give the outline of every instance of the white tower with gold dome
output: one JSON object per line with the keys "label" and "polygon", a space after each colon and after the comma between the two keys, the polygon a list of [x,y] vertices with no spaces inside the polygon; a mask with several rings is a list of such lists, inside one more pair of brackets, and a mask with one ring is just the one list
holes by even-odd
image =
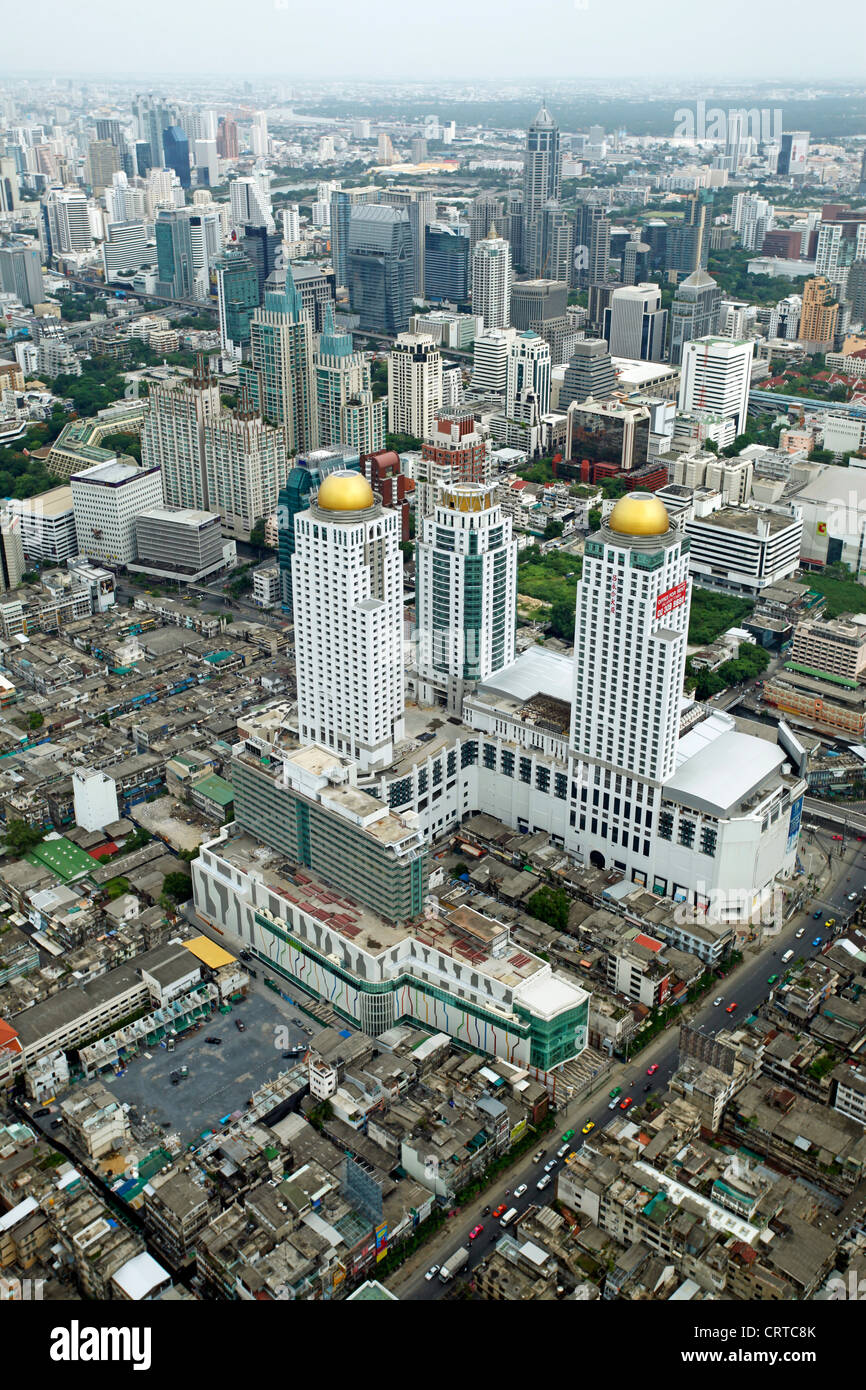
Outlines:
{"label": "white tower with gold dome", "polygon": [[633,492],[619,500],[601,530],[586,541],[582,577],[577,587],[575,641],[575,683],[571,730],[572,778],[571,832],[580,857],[599,866],[647,872],[662,786],[675,770],[690,598],[688,539],[670,524],[666,508],[654,494]]}
{"label": "white tower with gold dome", "polygon": [[292,559],[299,736],[302,743],[317,743],[357,762],[362,772],[384,768],[393,760],[394,746],[404,735],[404,670],[402,632],[403,588],[399,514],[380,505],[363,475],[346,469],[330,473],[320,485],[315,503],[295,518],[295,552]]}

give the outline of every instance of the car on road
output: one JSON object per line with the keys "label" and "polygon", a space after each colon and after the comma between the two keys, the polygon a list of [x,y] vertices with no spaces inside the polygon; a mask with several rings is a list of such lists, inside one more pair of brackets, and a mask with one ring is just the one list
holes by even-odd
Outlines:
{"label": "car on road", "polygon": [[622,1090],[621,1086],[616,1086],[609,1092],[609,1096],[611,1100],[617,1099],[620,1095]]}
{"label": "car on road", "polygon": [[589,1134],[595,1127],[595,1122],[592,1120],[588,1120],[582,1128],[581,1133],[585,1135]]}
{"label": "car on road", "polygon": [[574,1129],[569,1129],[563,1133],[562,1138],[564,1142],[570,1141],[574,1137],[575,1131]]}
{"label": "car on road", "polygon": [[291,1022],[296,1026],[300,1028],[304,1026],[301,1019],[297,1017],[292,1017]]}
{"label": "car on road", "polygon": [[834,841],[843,841],[843,836],[839,834],[833,834],[830,838]]}
{"label": "car on road", "polygon": [[56,1118],[51,1120],[51,1128],[56,1129],[62,1126],[63,1122],[61,1118]]}
{"label": "car on road", "polygon": [[657,1072],[659,1068],[658,1064],[651,1064],[647,1069],[647,1076],[653,1076]]}
{"label": "car on road", "polygon": [[240,1032],[244,1032],[246,1028],[245,1023],[239,1019],[234,1019],[236,1029]]}
{"label": "car on road", "polygon": [[813,920],[820,920],[822,914],[819,909],[818,911],[813,912],[812,916]]}
{"label": "car on road", "polygon": [[544,1152],[542,1148],[533,1154],[531,1160],[533,1164],[539,1163],[543,1157]]}
{"label": "car on road", "polygon": [[811,942],[812,947],[818,947],[823,945],[823,940],[820,936],[816,936]]}
{"label": "car on road", "polygon": [[547,1162],[544,1166],[544,1172],[550,1174],[554,1168],[555,1169],[557,1160],[554,1158]]}
{"label": "car on road", "polygon": [[546,1188],[550,1183],[552,1179],[550,1174],[546,1174],[536,1183],[536,1188],[540,1191]]}
{"label": "car on road", "polygon": [[470,1241],[474,1241],[483,1231],[483,1224],[477,1224],[470,1233],[469,1237]]}
{"label": "car on road", "polygon": [[439,1273],[440,1267],[438,1264],[434,1264],[425,1274],[425,1280],[430,1281]]}
{"label": "car on road", "polygon": [[717,996],[713,1001],[713,1005],[716,1007],[720,1006],[724,1001],[724,996]]}
{"label": "car on road", "polygon": [[857,899],[858,895],[856,891],[849,893],[847,899],[850,903]]}
{"label": "car on road", "polygon": [[506,1204],[502,1203],[495,1208],[492,1212],[492,1217],[497,1219],[502,1216],[506,1209]]}
{"label": "car on road", "polygon": [[563,1159],[568,1152],[571,1146],[567,1143],[560,1147],[557,1151],[556,1155],[557,1159]]}
{"label": "car on road", "polygon": [[620,1109],[624,1111],[628,1110],[633,1103],[633,1097],[627,1096],[620,1104]]}
{"label": "car on road", "polygon": [[767,983],[771,986],[774,985],[779,978],[778,974],[772,974],[768,979]]}
{"label": "car on road", "polygon": [[737,1006],[736,1000],[728,1005],[725,1011],[729,1014],[732,1014],[736,1010]]}
{"label": "car on road", "polygon": [[522,1196],[526,1193],[527,1189],[527,1184],[522,1184],[515,1188],[512,1196],[516,1199]]}
{"label": "car on road", "polygon": [[831,928],[835,926],[836,920],[833,916],[824,922],[825,928]]}
{"label": "car on road", "polygon": [[805,928],[800,928],[795,934],[795,939],[800,939],[804,936],[805,932]]}
{"label": "car on road", "polygon": [[208,1044],[217,1046],[221,1045],[221,1038],[217,1036],[211,1035],[207,1035],[204,1041]]}
{"label": "car on road", "polygon": [[609,1101],[608,1108],[611,1112],[616,1109],[619,1103],[618,1098],[615,1098]]}

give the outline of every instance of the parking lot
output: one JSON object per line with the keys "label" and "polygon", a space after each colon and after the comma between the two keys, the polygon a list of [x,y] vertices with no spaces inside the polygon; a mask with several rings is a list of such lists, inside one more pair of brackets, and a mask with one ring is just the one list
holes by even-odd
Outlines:
{"label": "parking lot", "polygon": [[[253,1091],[295,1063],[282,1059],[282,1047],[308,1043],[308,1036],[290,1021],[285,1005],[256,991],[226,1014],[215,1013],[200,1029],[178,1040],[173,1052],[159,1046],[131,1061],[124,1077],[106,1073],[100,1078],[119,1100],[137,1108],[139,1120],[163,1124],[166,1132],[177,1132],[185,1142],[191,1142],[229,1113],[244,1109]],[[189,1075],[172,1086],[171,1073],[186,1065]],[[207,1035],[221,1038],[221,1046],[206,1044]],[[243,1033],[234,1024],[238,1018],[246,1024]],[[287,1029],[287,1041],[277,1030]]]}

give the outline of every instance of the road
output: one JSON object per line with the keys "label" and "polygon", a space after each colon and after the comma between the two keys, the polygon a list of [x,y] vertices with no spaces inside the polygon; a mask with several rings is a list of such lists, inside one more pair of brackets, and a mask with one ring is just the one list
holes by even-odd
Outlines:
{"label": "road", "polygon": [[[673,1026],[648,1045],[632,1063],[621,1063],[605,1077],[604,1088],[591,1099],[577,1099],[558,1115],[556,1129],[537,1144],[544,1154],[537,1165],[526,1157],[468,1207],[449,1220],[445,1229],[389,1281],[388,1287],[403,1300],[435,1301],[448,1290],[436,1276],[428,1282],[424,1272],[434,1264],[440,1265],[463,1244],[469,1243],[469,1231],[480,1222],[484,1230],[472,1244],[469,1261],[457,1278],[462,1279],[481,1263],[503,1233],[498,1224],[482,1214],[484,1205],[494,1208],[503,1202],[524,1214],[530,1206],[550,1204],[556,1193],[555,1177],[564,1160],[557,1160],[553,1181],[541,1192],[536,1189],[545,1165],[562,1145],[562,1135],[569,1127],[577,1130],[571,1145],[576,1149],[584,1142],[580,1130],[591,1119],[598,1128],[611,1123],[621,1110],[610,1111],[608,1091],[619,1084],[623,1094],[641,1102],[651,1089],[663,1094],[678,1061],[678,1026]],[[866,846],[853,837],[842,842],[834,841],[830,832],[806,830],[829,858],[832,876],[831,887],[790,921],[757,955],[750,955],[718,988],[724,1003],[716,1007],[711,996],[688,1020],[709,1036],[749,1017],[772,993],[769,976],[782,973],[781,956],[789,949],[795,949],[795,959],[816,957],[832,934],[823,924],[830,917],[835,917],[838,931],[854,905],[847,902],[848,892],[866,890]],[[514,1202],[509,1194],[526,1183],[527,1192]],[[647,1067],[655,1063],[658,1069],[651,1080],[647,1075]],[[725,1011],[732,1002],[737,1006],[731,1017]],[[817,947],[810,944],[819,934],[822,939]],[[811,914],[817,910],[822,914],[817,922]]]}

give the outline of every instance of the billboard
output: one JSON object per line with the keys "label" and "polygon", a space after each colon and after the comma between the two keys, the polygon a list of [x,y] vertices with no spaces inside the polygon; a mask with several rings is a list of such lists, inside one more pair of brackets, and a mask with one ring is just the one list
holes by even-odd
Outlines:
{"label": "billboard", "polygon": [[688,589],[688,581],[684,580],[671,588],[660,594],[656,602],[655,614],[656,618],[663,617],[682,605],[686,602]]}
{"label": "billboard", "polygon": [[789,825],[786,853],[791,853],[795,849],[800,832],[802,813],[803,797],[802,795],[792,804]]}

